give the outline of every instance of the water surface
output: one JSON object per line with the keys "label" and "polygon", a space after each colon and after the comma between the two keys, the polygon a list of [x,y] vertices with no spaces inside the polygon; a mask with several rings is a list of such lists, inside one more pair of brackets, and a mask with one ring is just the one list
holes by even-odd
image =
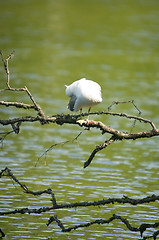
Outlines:
{"label": "water surface", "polygon": [[[106,110],[113,100],[124,101],[133,99],[142,112],[142,116],[153,121],[158,128],[159,74],[158,68],[159,62],[159,4],[157,0],[147,1],[101,1],[75,1],[71,0],[49,1],[11,1],[0,1],[1,22],[0,47],[6,55],[15,49],[15,57],[10,61],[11,87],[22,87],[27,86],[37,102],[42,108],[46,115],[52,115],[61,113],[68,114],[67,105],[69,99],[65,95],[65,85],[83,77],[97,81],[102,87],[103,103],[94,107],[94,111]],[[0,169],[10,168],[15,176],[32,191],[36,191],[51,188],[56,196],[58,203],[85,201],[96,201],[106,198],[127,196],[137,198],[159,193],[158,184],[159,157],[158,138],[146,139],[131,141],[116,142],[107,149],[97,154],[89,168],[83,169],[83,165],[96,145],[103,143],[110,136],[102,134],[96,130],[84,131],[78,141],[58,146],[37,162],[40,155],[53,144],[74,139],[82,129],[78,126],[65,125],[59,126],[52,124],[42,126],[38,123],[24,123],[18,135],[9,135],[3,143],[0,153]],[[38,215],[8,215],[1,217],[1,228],[6,234],[6,239],[108,239],[138,239],[140,234],[131,232],[119,221],[115,221],[108,225],[94,225],[86,229],[82,228],[70,233],[62,233],[56,223],[52,223],[48,228],[46,224],[50,216],[56,214],[66,227],[91,221],[101,218],[107,219],[115,213],[128,219],[133,226],[138,226],[143,222],[152,223],[157,221],[158,208],[157,203],[134,206],[117,204],[97,207],[58,210]],[[50,196],[44,195],[37,197],[24,194],[20,188],[9,179],[1,178],[1,209],[5,211],[24,207],[35,208],[51,205]],[[94,116],[93,119],[102,121],[106,124],[121,130],[130,131],[133,123],[122,119],[105,116]],[[2,119],[34,114],[33,112],[1,107],[0,114]],[[10,101],[19,101],[30,103],[26,94],[4,92],[0,94],[1,100]],[[124,112],[137,115],[139,113],[129,104],[114,106],[113,111]],[[4,70],[1,63],[0,71],[1,75],[0,88],[6,87]],[[147,124],[143,125],[138,123],[133,131],[151,129]],[[10,127],[1,127],[1,131],[10,131]],[[151,228],[145,234],[153,234]]]}

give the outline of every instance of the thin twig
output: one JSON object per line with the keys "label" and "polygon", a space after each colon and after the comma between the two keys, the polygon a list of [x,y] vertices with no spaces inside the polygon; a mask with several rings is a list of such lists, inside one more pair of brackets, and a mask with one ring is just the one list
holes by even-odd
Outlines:
{"label": "thin twig", "polygon": [[33,103],[35,107],[35,110],[37,110],[40,116],[44,117],[45,119],[45,115],[43,111],[39,105],[37,104],[32,95],[26,86],[25,89],[30,98]]}
{"label": "thin twig", "polygon": [[36,163],[35,166],[36,167],[41,157],[42,159],[43,156],[47,156],[45,155],[50,151],[52,151],[55,147],[60,146],[62,146],[66,144],[71,142],[75,142],[81,135],[86,129],[85,129],[79,133],[74,139],[60,142],[58,143],[56,143],[52,145],[40,155],[40,157],[38,158]]}
{"label": "thin twig", "polygon": [[108,105],[108,111],[111,111],[111,109],[113,105],[117,105],[121,103],[132,103],[133,105],[139,113],[139,115],[142,113],[135,103],[134,100],[129,100],[127,101],[113,101],[109,107]]}
{"label": "thin twig", "polygon": [[14,104],[10,102],[6,103],[8,102],[1,101],[0,104],[8,106],[13,106],[22,108],[26,109],[30,108],[34,108],[34,109],[39,112],[38,113],[39,115],[45,118],[45,115],[43,111],[39,105],[37,104],[32,95],[28,89],[27,87],[21,88],[11,88],[10,83],[10,78],[9,65],[9,61],[14,55],[14,50],[6,59],[5,61],[3,54],[2,55],[2,51],[0,51],[1,56],[7,76],[7,87],[9,88],[5,89],[1,89],[0,91],[6,91],[4,90],[15,91],[25,91],[27,93],[34,105],[34,107],[33,107],[30,105],[15,102]]}
{"label": "thin twig", "polygon": [[2,145],[1,146],[3,147],[3,142],[6,137],[10,134],[14,132],[14,130],[12,130],[12,131],[0,133],[1,137],[0,138],[0,142]]}
{"label": "thin twig", "polygon": [[15,51],[14,51],[7,57],[6,62],[6,67],[7,79],[7,83],[8,89],[12,88],[10,86],[10,75],[9,72],[10,74],[9,69],[8,63],[11,58],[13,58],[14,54]]}
{"label": "thin twig", "polygon": [[8,89],[11,89],[10,84],[10,77],[9,72],[10,74],[9,69],[8,63],[11,58],[13,58],[14,54],[15,51],[14,51],[9,55],[8,56],[5,61],[2,51],[0,51],[1,56],[3,64],[4,64],[4,66],[7,76],[7,85]]}

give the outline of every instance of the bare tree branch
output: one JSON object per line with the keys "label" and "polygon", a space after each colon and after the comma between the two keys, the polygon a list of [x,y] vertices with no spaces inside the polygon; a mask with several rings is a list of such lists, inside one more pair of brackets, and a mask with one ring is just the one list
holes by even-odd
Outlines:
{"label": "bare tree branch", "polygon": [[[121,198],[112,198],[104,199],[97,201],[86,201],[73,203],[61,204],[57,204],[56,202],[56,206],[51,207],[50,210],[52,209],[69,208],[86,207],[91,206],[97,206],[109,204],[119,203],[126,204],[128,203],[132,205],[136,205],[144,203],[154,202],[159,200],[159,196],[157,195],[151,195],[153,196],[148,196],[144,198],[139,199],[135,199],[124,196]],[[34,192],[30,190],[16,178],[11,171],[11,170],[6,167],[6,168],[1,171],[0,174],[0,178],[5,176],[9,177],[14,181],[21,187],[24,192],[30,194],[35,195],[50,194],[55,199],[52,201],[57,202],[55,198],[54,194],[52,194],[52,190],[50,189],[49,189],[42,191],[38,191]],[[8,211],[7,213],[3,212],[0,212],[0,214],[8,214]],[[26,213],[27,212],[30,210],[26,209]],[[17,209],[16,212],[14,213],[17,213]],[[31,213],[30,211],[29,213]],[[42,211],[43,213],[43,210]]]}
{"label": "bare tree branch", "polygon": [[[37,104],[32,95],[28,89],[27,87],[21,88],[14,88],[10,87],[10,78],[9,65],[9,61],[14,55],[14,50],[6,59],[5,61],[3,54],[2,55],[2,51],[0,51],[1,57],[2,57],[2,61],[4,65],[5,70],[7,75],[7,87],[9,88],[5,89],[1,89],[0,91],[6,91],[4,90],[15,91],[23,91],[27,92],[28,95],[33,103],[34,107],[35,110],[39,112],[37,113],[41,116],[45,117],[45,116],[40,106]],[[22,108],[26,109],[29,108],[26,104],[20,103],[15,102],[17,103],[13,103],[15,104],[9,102],[8,105]],[[7,102],[4,103],[2,100],[0,103],[2,105],[6,105],[7,107]],[[32,106],[31,108],[33,108]]]}
{"label": "bare tree branch", "polygon": [[149,228],[157,228],[159,225],[159,221],[158,223],[150,224],[142,224],[138,227],[133,227],[126,218],[124,218],[121,216],[114,214],[112,214],[114,215],[107,220],[103,219],[98,219],[94,221],[93,221],[83,224],[76,225],[72,227],[65,228],[63,224],[57,217],[57,215],[52,216],[49,220],[47,224],[47,226],[51,224],[53,221],[57,222],[58,226],[61,228],[62,232],[69,232],[73,230],[75,230],[79,228],[88,227],[95,224],[108,224],[114,220],[118,219],[122,221],[130,231],[136,232],[140,232],[142,238],[142,236],[144,231]]}
{"label": "bare tree branch", "polygon": [[[6,176],[10,178],[19,185],[24,192],[24,193],[31,194],[35,196],[41,195],[43,194],[47,194],[51,195],[51,198],[52,206],[48,207],[34,208],[35,209],[24,208],[16,209],[8,211],[1,211],[0,214],[1,215],[17,214],[18,213],[23,214],[27,213],[32,214],[32,213],[37,214],[48,212],[52,210],[66,208],[88,207],[89,206],[98,206],[108,204],[113,204],[118,203],[135,205],[152,202],[157,201],[159,201],[159,196],[154,195],[139,199],[130,198],[126,196],[124,196],[121,198],[113,198],[103,199],[98,201],[86,202],[79,202],[62,204],[58,204],[56,200],[55,196],[51,189],[49,189],[41,191],[33,191],[29,190],[27,186],[21,183],[14,175],[10,169],[6,168],[0,172],[0,177],[4,177]],[[58,219],[57,215],[52,216],[48,219],[48,223],[46,225],[48,226],[53,222],[55,221],[61,229],[62,232],[69,232],[76,229],[81,228],[88,227],[94,224],[108,224],[114,220],[116,219],[122,221],[130,231],[139,232],[140,232],[142,238],[144,232],[149,228],[156,228],[159,226],[159,222],[153,223],[142,223],[139,227],[135,227],[131,225],[129,221],[121,216],[114,214],[110,218],[106,220],[104,219],[97,219],[93,221],[87,223],[76,225],[71,227],[65,228],[61,220]],[[159,232],[159,231],[155,231],[152,236],[144,237],[144,239],[149,239],[147,238],[153,237],[155,240]],[[1,235],[3,232],[2,230]]]}
{"label": "bare tree branch", "polygon": [[1,240],[4,236],[5,238],[5,233],[3,232],[1,228],[0,229],[0,234],[1,234],[0,238]]}
{"label": "bare tree branch", "polygon": [[108,111],[111,111],[111,109],[113,105],[117,105],[123,103],[132,103],[133,105],[139,113],[140,115],[142,113],[135,103],[134,100],[129,100],[127,101],[113,101],[111,105],[108,107]]}
{"label": "bare tree branch", "polygon": [[35,106],[34,105],[26,104],[25,104],[21,102],[10,102],[0,101],[0,105],[3,105],[7,107],[13,106],[14,107],[28,109],[35,109]]}
{"label": "bare tree branch", "polygon": [[[30,92],[27,87],[19,88],[14,88],[10,86],[10,81],[9,60],[13,58],[15,52],[13,52],[5,59],[1,50],[0,53],[7,77],[7,89],[0,89],[0,93],[7,91],[22,92],[26,92],[32,104],[20,102],[0,101],[0,105],[6,107],[13,107],[27,110],[31,109],[36,112],[36,116],[27,116],[8,119],[0,119],[0,124],[4,126],[10,126],[11,130],[7,132],[1,132],[1,142],[11,133],[19,134],[21,126],[25,123],[29,123],[38,122],[43,125],[46,124],[56,124],[58,125],[69,124],[84,128],[73,140],[68,140],[64,142],[52,144],[40,157],[42,157],[57,146],[67,144],[65,143],[74,142],[82,134],[84,130],[90,130],[91,128],[95,128],[99,130],[101,134],[110,134],[110,137],[100,144],[95,147],[88,159],[84,164],[84,168],[90,165],[96,154],[103,149],[108,147],[111,144],[117,141],[126,140],[134,140],[142,138],[147,138],[159,136],[159,130],[152,121],[141,117],[141,112],[133,100],[119,102],[115,101],[108,107],[108,111],[95,112],[69,115],[70,114],[58,114],[51,116],[46,116],[43,110],[37,103]],[[159,196],[153,195],[142,198],[135,199],[124,196],[121,198],[109,198],[96,201],[83,201],[79,202],[58,204],[52,189],[48,189],[41,191],[32,191],[25,185],[20,182],[13,174],[10,169],[6,168],[0,172],[0,177],[6,176],[10,178],[27,194],[31,194],[37,196],[44,194],[51,196],[51,207],[31,208],[23,208],[7,211],[1,211],[0,215],[5,215],[21,213],[21,214],[28,213],[40,214],[54,210],[80,207],[99,206],[109,204],[115,204],[115,203],[135,205],[152,202],[159,201]],[[51,224],[53,221],[56,222],[63,232],[68,232],[83,227],[87,227],[96,224],[108,224],[116,219],[122,221],[130,231],[140,232],[142,239],[146,239],[151,238],[155,239],[159,235],[159,231],[155,231],[152,236],[143,237],[143,233],[149,228],[157,228],[159,224],[158,222],[154,223],[143,223],[138,227],[133,227],[125,217],[114,214],[108,219],[97,219],[88,223],[81,224],[71,227],[65,228],[61,220],[58,219],[57,215],[50,217],[48,221],[47,226]],[[134,120],[134,123],[141,122],[150,128],[145,128],[145,130],[132,133],[131,131],[122,131],[107,125],[100,121],[88,120],[89,119],[82,120],[81,118],[89,116],[100,115],[106,115],[123,118],[130,120]],[[111,112],[112,107],[121,103],[131,103],[135,108],[140,116],[135,116],[124,113]],[[0,229],[1,238],[5,236],[2,230]]]}
{"label": "bare tree branch", "polygon": [[73,142],[77,140],[83,132],[85,130],[87,129],[85,129],[79,133],[75,138],[70,140],[64,141],[57,143],[56,143],[52,145],[46,150],[45,149],[44,153],[41,154],[36,163],[35,166],[37,166],[37,164],[41,157],[46,156],[46,154],[50,151],[51,151],[57,146],[62,146],[70,142]]}
{"label": "bare tree branch", "polygon": [[[115,101],[108,107],[108,111],[97,112],[72,115],[59,114],[51,116],[45,116],[44,112],[40,106],[36,102],[27,87],[19,88],[11,88],[10,83],[9,60],[13,57],[13,51],[5,60],[1,51],[0,52],[7,77],[7,83],[8,89],[1,89],[0,91],[22,91],[26,92],[30,99],[33,104],[26,104],[22,102],[12,102],[0,101],[0,105],[8,107],[13,107],[27,109],[32,109],[37,112],[37,116],[30,116],[20,117],[9,119],[4,120],[0,119],[0,124],[6,126],[10,124],[13,130],[6,133],[0,133],[2,135],[1,142],[7,136],[11,133],[19,133],[21,124],[27,122],[39,122],[44,125],[49,123],[61,125],[66,124],[79,125],[80,127],[84,127],[88,129],[92,128],[96,128],[100,130],[102,134],[107,133],[111,135],[109,139],[107,139],[101,144],[95,147],[88,159],[84,165],[85,169],[91,162],[95,156],[97,152],[98,152],[107,147],[111,144],[118,140],[131,140],[129,139],[135,140],[141,138],[148,138],[156,136],[159,136],[159,130],[151,120],[146,119],[139,116],[135,116],[124,113],[120,113],[112,112],[111,111],[112,106],[121,103],[130,103],[133,105],[140,115],[141,113],[140,109],[136,105],[133,100],[119,102]],[[138,121],[138,122],[142,122],[150,125],[152,129],[138,132],[131,133],[131,131],[127,132],[123,131],[119,131],[119,130],[106,125],[102,121],[86,120],[81,120],[81,117],[85,117],[89,115],[91,116],[96,115],[106,115],[134,120],[134,123]],[[47,149],[44,154],[51,150],[56,144]]]}
{"label": "bare tree branch", "polygon": [[11,89],[10,84],[10,75],[8,63],[10,59],[14,57],[14,53],[15,51],[12,52],[6,59],[6,61],[3,56],[2,51],[0,51],[1,57],[2,57],[2,61],[4,65],[5,70],[7,75],[7,85],[8,89]]}
{"label": "bare tree branch", "polygon": [[44,124],[53,123],[55,123],[59,125],[68,124],[73,124],[78,125],[81,127],[83,126],[88,128],[96,128],[100,130],[101,130],[102,134],[107,133],[114,135],[118,139],[120,140],[125,139],[134,139],[134,140],[138,138],[147,138],[159,135],[159,130],[152,121],[142,118],[136,117],[138,116],[133,116],[122,113],[98,112],[93,112],[95,113],[91,113],[88,115],[104,114],[122,117],[132,118],[142,122],[151,124],[152,130],[139,132],[135,133],[123,132],[116,129],[110,127],[99,121],[89,120],[77,120],[82,116],[86,116],[89,114],[71,115],[65,115],[63,114],[59,115],[55,115],[51,117],[48,116],[44,117],[38,116],[34,117],[30,116],[16,118],[5,120],[0,120],[0,124],[4,125],[8,125],[12,123],[23,122],[34,122],[38,121]]}
{"label": "bare tree branch", "polygon": [[89,167],[89,165],[93,159],[96,153],[100,151],[108,146],[116,140],[117,140],[115,136],[112,136],[110,139],[105,141],[104,144],[103,144],[96,146],[96,147],[93,151],[88,159],[84,164],[84,168],[86,168],[88,165]]}

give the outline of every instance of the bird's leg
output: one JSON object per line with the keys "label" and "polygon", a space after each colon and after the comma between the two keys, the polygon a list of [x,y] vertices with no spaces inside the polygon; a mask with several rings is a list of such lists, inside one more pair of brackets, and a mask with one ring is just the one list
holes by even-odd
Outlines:
{"label": "bird's leg", "polygon": [[[79,122],[82,126],[83,121],[84,121],[88,122],[89,120],[89,115],[88,116],[88,118],[84,120],[78,120],[78,124]],[[90,127],[86,127],[86,128],[83,129],[85,130],[90,130]],[[90,111],[91,110],[91,106],[88,110],[88,111],[88,115]],[[82,107],[80,110],[80,114],[82,114]]]}
{"label": "bird's leg", "polygon": [[89,120],[89,112],[90,114],[91,107],[89,107],[88,112],[88,116],[86,120]]}
{"label": "bird's leg", "polygon": [[[88,114],[90,113],[91,107],[89,107],[88,112]],[[89,119],[89,114],[88,116],[87,119],[84,121],[87,121],[88,123]],[[90,130],[90,127],[86,127],[85,130]]]}

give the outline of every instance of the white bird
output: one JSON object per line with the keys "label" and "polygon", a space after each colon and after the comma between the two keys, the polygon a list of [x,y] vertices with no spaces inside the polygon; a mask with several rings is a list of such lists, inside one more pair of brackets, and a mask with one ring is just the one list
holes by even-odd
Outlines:
{"label": "white bird", "polygon": [[97,83],[91,80],[87,80],[86,78],[83,78],[74,82],[70,85],[69,86],[65,85],[66,89],[66,91],[65,91],[67,96],[71,98],[70,99],[68,106],[68,109],[72,111],[75,111],[82,110],[83,107],[89,107],[89,112],[91,108],[91,106],[98,104],[101,102],[102,102],[101,89],[100,85]]}

